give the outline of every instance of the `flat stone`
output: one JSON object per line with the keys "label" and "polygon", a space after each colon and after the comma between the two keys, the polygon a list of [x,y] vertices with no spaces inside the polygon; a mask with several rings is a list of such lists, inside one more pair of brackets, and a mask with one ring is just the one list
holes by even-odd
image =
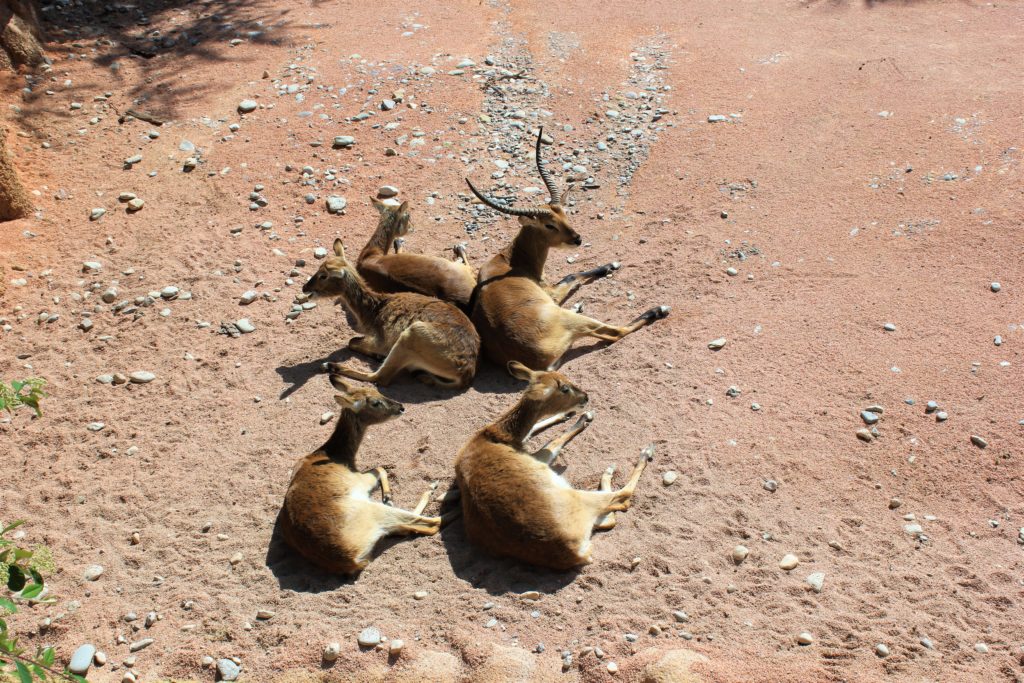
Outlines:
{"label": "flat stone", "polygon": [[664,486],[671,486],[676,481],[678,477],[678,473],[674,471],[668,471],[662,474],[662,481]]}
{"label": "flat stone", "polygon": [[194,144],[190,140],[184,139],[179,142],[178,148],[180,151],[188,153],[194,152],[196,148]]}
{"label": "flat stone", "polygon": [[137,197],[132,199],[127,202],[127,210],[131,212],[136,212],[140,210],[144,207],[145,203],[143,199]]}
{"label": "flat stone", "polygon": [[989,652],[989,649],[986,643],[977,643],[974,648],[977,653],[985,654]]}
{"label": "flat stone", "polygon": [[156,377],[154,373],[148,371],[140,370],[141,371],[136,371],[129,374],[129,378],[132,383],[143,384],[153,381]]}
{"label": "flat stone", "polygon": [[96,377],[96,381],[103,384],[108,384],[108,385],[113,383],[113,374],[104,374]]}
{"label": "flat stone", "polygon": [[712,350],[718,350],[724,347],[727,342],[726,338],[718,338],[713,340],[708,343],[708,348]]}
{"label": "flat stone", "polygon": [[275,612],[269,610],[263,609],[257,611],[256,616],[257,620],[270,620],[275,616]]}
{"label": "flat stone", "polygon": [[886,331],[890,331],[891,332],[896,330],[896,328],[895,324],[890,322],[891,323],[885,323],[882,328]]}
{"label": "flat stone", "polygon": [[799,558],[794,554],[790,553],[785,555],[779,562],[779,567],[786,571],[790,571],[796,568],[799,564]]}
{"label": "flat stone", "polygon": [[802,646],[809,646],[815,642],[814,636],[808,632],[800,632],[797,637],[797,643]]}
{"label": "flat stone", "polygon": [[82,264],[82,272],[96,271],[100,271],[102,268],[102,264],[98,262],[92,261],[87,261]]}
{"label": "flat stone", "polygon": [[971,435],[970,440],[972,444],[982,449],[987,447],[988,443],[984,438],[978,435]]}
{"label": "flat stone", "polygon": [[857,430],[856,434],[857,438],[865,442],[871,442],[874,438],[873,434],[867,429],[862,428]]}
{"label": "flat stone", "polygon": [[860,413],[861,418],[866,424],[871,425],[878,423],[880,419],[878,415],[869,411],[865,410]]}
{"label": "flat stone", "polygon": [[141,162],[143,158],[141,154],[137,154],[124,159],[124,165],[129,166],[136,164]]}
{"label": "flat stone", "polygon": [[240,304],[244,305],[248,305],[252,303],[258,296],[257,292],[253,290],[250,290],[243,293],[240,298]]}
{"label": "flat stone", "polygon": [[96,651],[95,646],[88,644],[84,644],[75,650],[71,658],[68,668],[70,672],[77,675],[84,676],[92,664]]}
{"label": "flat stone", "polygon": [[230,659],[222,658],[217,661],[217,670],[220,680],[225,681],[236,681],[241,672],[241,667]]}
{"label": "flat stone", "polygon": [[132,642],[129,646],[130,652],[136,652],[146,648],[156,641],[152,638],[145,638],[138,641]]}
{"label": "flat stone", "polygon": [[333,147],[338,148],[348,148],[356,144],[356,139],[352,136],[343,136],[334,136],[333,143]]}
{"label": "flat stone", "polygon": [[105,428],[105,423],[99,422],[92,422],[87,424],[87,429],[90,431],[96,432],[100,431]]}
{"label": "flat stone", "polygon": [[367,627],[361,631],[357,639],[358,644],[362,647],[373,647],[380,643],[382,639],[380,631],[375,627]]}
{"label": "flat stone", "polygon": [[912,523],[904,526],[904,530],[907,534],[912,535],[919,535],[923,533],[923,529],[921,525],[916,523]]}
{"label": "flat stone", "polygon": [[238,111],[242,113],[248,113],[253,111],[258,108],[258,103],[255,101],[250,99],[246,99],[239,102],[238,107]]}
{"label": "flat stone", "polygon": [[727,116],[718,114],[714,115],[709,115],[706,120],[710,123],[725,122],[729,120]]}
{"label": "flat stone", "polygon": [[240,332],[244,334],[253,332],[256,328],[255,327],[250,320],[246,318],[238,319],[234,324]]}
{"label": "flat stone", "polygon": [[815,593],[821,593],[825,576],[824,572],[815,572],[807,576],[805,582],[813,589]]}
{"label": "flat stone", "polygon": [[160,296],[165,299],[172,299],[179,295],[179,291],[180,291],[178,287],[172,285],[170,286],[166,286],[160,290]]}
{"label": "flat stone", "polygon": [[392,197],[396,196],[399,192],[398,188],[390,185],[381,186],[378,190],[378,198],[385,198]]}
{"label": "flat stone", "polygon": [[336,215],[342,213],[345,209],[347,205],[347,201],[345,197],[334,195],[326,197],[326,205],[328,213]]}
{"label": "flat stone", "polygon": [[102,217],[106,213],[106,209],[101,207],[97,207],[90,210],[89,217],[90,221],[95,221]]}

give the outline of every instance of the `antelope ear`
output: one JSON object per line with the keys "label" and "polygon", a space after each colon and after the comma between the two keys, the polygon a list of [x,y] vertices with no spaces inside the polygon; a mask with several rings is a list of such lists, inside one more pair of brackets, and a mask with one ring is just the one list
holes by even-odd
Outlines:
{"label": "antelope ear", "polygon": [[361,398],[357,399],[349,395],[343,394],[335,395],[335,400],[342,408],[346,408],[356,413],[360,412],[365,405],[365,400]]}
{"label": "antelope ear", "polygon": [[515,378],[525,381],[531,381],[534,373],[527,367],[521,363],[513,360],[508,362],[507,367],[509,373]]}
{"label": "antelope ear", "polygon": [[370,198],[372,204],[376,209],[379,213],[384,214],[386,210],[386,205],[375,197],[371,195]]}
{"label": "antelope ear", "polygon": [[343,243],[340,238],[336,238],[333,244],[333,249],[336,255],[344,259],[345,255]]}
{"label": "antelope ear", "polygon": [[408,200],[404,200],[398,208],[398,213],[403,214],[408,213],[409,209],[408,204]]}
{"label": "antelope ear", "polygon": [[345,394],[350,394],[353,388],[343,380],[341,375],[335,374],[329,375],[329,380],[333,387]]}

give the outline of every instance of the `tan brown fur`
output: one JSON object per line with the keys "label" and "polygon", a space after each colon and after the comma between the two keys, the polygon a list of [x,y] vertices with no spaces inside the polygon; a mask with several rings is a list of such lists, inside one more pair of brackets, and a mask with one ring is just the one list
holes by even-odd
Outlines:
{"label": "tan brown fur", "polygon": [[[280,520],[282,538],[299,554],[327,571],[343,574],[357,574],[370,562],[373,548],[383,536],[398,534],[435,534],[451,517],[451,513],[443,517],[428,517],[421,514],[429,501],[433,488],[424,493],[413,512],[391,507],[387,474],[383,467],[361,473],[356,469],[355,456],[367,427],[392,419],[405,411],[401,404],[384,397],[372,388],[352,389],[339,376],[331,375],[331,383],[343,393],[335,396],[342,410],[333,434],[323,446],[300,460],[295,469],[285,497]],[[383,503],[370,500],[370,493],[380,485]]]}
{"label": "tan brown fur", "polygon": [[387,385],[402,371],[414,372],[422,382],[452,388],[466,388],[471,382],[477,369],[480,339],[473,325],[463,312],[450,303],[416,293],[378,293],[369,288],[353,266],[346,258],[341,240],[334,240],[335,256],[327,258],[318,271],[303,287],[304,292],[325,296],[339,296],[356,320],[356,329],[364,335],[350,340],[349,348],[357,352],[385,359],[376,371],[369,373],[338,363],[327,364],[331,371],[351,378]]}
{"label": "tan brown fur", "polygon": [[[373,204],[380,214],[380,219],[376,230],[360,254],[357,263],[357,270],[371,288],[379,292],[414,292],[454,303],[464,308],[468,303],[476,282],[476,274],[466,261],[464,248],[460,245],[454,247],[458,260],[454,261],[428,255],[397,253],[397,242],[411,229],[411,216],[407,201],[396,208],[371,197]],[[396,253],[388,253],[394,244]]]}
{"label": "tan brown fur", "polygon": [[637,483],[648,461],[653,458],[653,445],[645,448],[625,487],[611,491],[612,468],[606,471],[597,491],[574,489],[549,467],[564,446],[588,426],[593,416],[587,413],[565,434],[533,453],[526,451],[525,442],[544,418],[559,416],[583,407],[588,399],[587,394],[558,372],[533,372],[520,363],[511,362],[508,369],[515,377],[529,381],[529,385],[515,406],[494,423],[482,429],[460,450],[455,462],[456,478],[461,496],[464,525],[470,541],[491,553],[554,569],[565,570],[591,562],[591,536],[594,528],[609,529],[615,525],[614,512],[628,509]]}
{"label": "tan brown fur", "polygon": [[480,269],[479,282],[469,306],[470,316],[481,337],[485,353],[494,362],[504,365],[511,361],[518,361],[533,369],[550,370],[557,368],[561,358],[577,339],[588,337],[614,342],[669,314],[669,306],[659,306],[648,310],[629,324],[621,326],[609,325],[561,306],[580,286],[606,276],[620,267],[618,263],[610,263],[590,270],[568,275],[553,286],[544,279],[544,268],[549,250],[554,247],[582,244],[581,236],[570,226],[561,201],[565,195],[559,193],[552,178],[544,169],[540,154],[542,131],[538,135],[536,158],[538,170],[551,194],[550,204],[534,209],[510,209],[481,194],[470,182],[469,187],[481,202],[501,212],[518,216],[520,231],[509,247],[495,256]]}

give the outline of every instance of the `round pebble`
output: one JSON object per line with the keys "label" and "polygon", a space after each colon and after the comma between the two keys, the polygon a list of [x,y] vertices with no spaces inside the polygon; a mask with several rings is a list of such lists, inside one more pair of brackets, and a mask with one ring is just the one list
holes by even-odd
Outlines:
{"label": "round pebble", "polygon": [[221,681],[236,681],[241,672],[241,667],[230,659],[223,658],[217,661],[217,671]]}
{"label": "round pebble", "polygon": [[883,643],[878,643],[874,649],[876,655],[883,658],[888,656],[890,653],[888,646]]}
{"label": "round pebble", "polygon": [[814,636],[808,632],[800,632],[797,637],[796,640],[799,645],[805,646],[809,646],[815,642]]}
{"label": "round pebble", "polygon": [[734,564],[739,565],[745,560],[749,553],[749,549],[742,545],[736,545],[732,551],[731,556]]}
{"label": "round pebble", "polygon": [[395,639],[390,642],[389,649],[389,654],[392,658],[396,658],[400,656],[404,647],[404,641],[400,639]]}
{"label": "round pebble", "polygon": [[246,99],[239,102],[238,107],[238,111],[242,113],[248,113],[253,111],[258,108],[258,103],[255,101],[250,99]]}
{"label": "round pebble", "polygon": [[891,332],[896,330],[896,327],[894,323],[888,322],[890,323],[885,323],[883,326],[884,330],[887,331]]}
{"label": "round pebble", "polygon": [[82,577],[87,581],[95,581],[99,579],[104,572],[104,567],[98,564],[94,564],[87,567]]}
{"label": "round pebble", "polygon": [[1001,285],[999,282],[995,281],[990,284],[990,288],[992,292],[999,292],[1001,289]]}
{"label": "round pebble", "polygon": [[333,642],[326,645],[323,651],[322,657],[325,662],[332,662],[338,659],[340,655],[340,650],[341,648],[340,643]]}
{"label": "round pebble", "polygon": [[75,650],[71,658],[68,668],[73,674],[84,676],[93,662],[96,651],[95,645],[85,644]]}
{"label": "round pebble", "polygon": [[796,568],[799,564],[799,558],[794,554],[791,553],[786,555],[780,560],[779,567],[786,571],[790,571]]}
{"label": "round pebble", "polygon": [[668,471],[663,473],[662,477],[662,481],[664,486],[670,486],[676,481],[678,477],[678,473],[674,471]]}
{"label": "round pebble", "polygon": [[132,383],[141,384],[152,382],[156,377],[154,373],[148,371],[140,370],[141,371],[136,371],[129,374],[129,378]]}
{"label": "round pebble", "polygon": [[361,631],[357,639],[358,644],[362,647],[373,647],[380,643],[382,638],[380,631],[375,627],[367,627]]}

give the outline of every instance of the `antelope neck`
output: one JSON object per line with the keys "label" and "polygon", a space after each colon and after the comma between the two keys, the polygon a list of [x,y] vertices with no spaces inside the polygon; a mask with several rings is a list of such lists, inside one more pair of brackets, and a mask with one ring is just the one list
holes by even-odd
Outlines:
{"label": "antelope neck", "polygon": [[351,469],[355,469],[355,457],[365,433],[366,427],[352,410],[345,408],[341,413],[334,431],[326,443],[319,449],[326,454],[331,460],[347,466]]}
{"label": "antelope neck", "polygon": [[492,435],[497,441],[521,447],[532,429],[539,419],[542,404],[536,401],[521,400],[492,425]]}
{"label": "antelope neck", "polygon": [[377,311],[384,301],[383,297],[369,289],[359,276],[351,268],[347,268],[340,273],[341,290],[340,294],[355,317],[363,324],[373,320]]}
{"label": "antelope neck", "polygon": [[508,260],[511,268],[524,271],[537,281],[542,281],[544,266],[548,255],[549,247],[533,229],[523,227],[513,241],[508,252]]}

